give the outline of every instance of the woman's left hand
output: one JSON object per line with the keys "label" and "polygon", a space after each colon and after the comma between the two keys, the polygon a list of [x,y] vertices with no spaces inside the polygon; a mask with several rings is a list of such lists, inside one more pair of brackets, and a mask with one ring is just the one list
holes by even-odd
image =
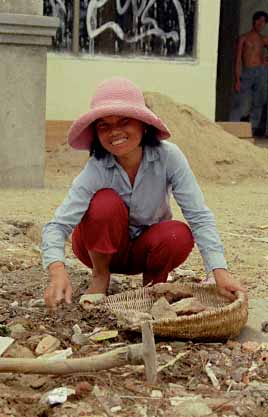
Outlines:
{"label": "woman's left hand", "polygon": [[214,269],[213,272],[215,279],[218,291],[221,295],[228,297],[231,301],[233,301],[237,298],[235,294],[236,291],[240,291],[244,292],[247,297],[247,288],[244,287],[238,282],[233,279],[228,271],[225,269],[217,268],[219,269]]}

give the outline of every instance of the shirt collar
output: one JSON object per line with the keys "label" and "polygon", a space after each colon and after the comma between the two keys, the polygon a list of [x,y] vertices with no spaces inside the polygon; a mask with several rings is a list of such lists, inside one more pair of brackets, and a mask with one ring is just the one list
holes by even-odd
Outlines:
{"label": "shirt collar", "polygon": [[[148,163],[148,162],[152,162],[158,159],[159,159],[159,155],[158,148],[156,147],[145,146],[144,149],[143,154],[143,158],[144,166],[146,167]],[[111,154],[110,153],[106,155],[104,159],[101,160],[105,168],[110,168],[114,167],[117,163],[116,158]]]}

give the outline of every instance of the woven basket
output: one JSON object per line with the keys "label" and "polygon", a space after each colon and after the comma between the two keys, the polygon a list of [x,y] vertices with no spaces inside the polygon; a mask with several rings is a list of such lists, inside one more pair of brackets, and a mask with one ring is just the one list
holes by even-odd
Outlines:
{"label": "woven basket", "polygon": [[[237,293],[238,298],[233,302],[218,294],[215,285],[192,284],[180,285],[180,288],[193,291],[193,296],[210,309],[196,314],[178,316],[176,319],[171,319],[151,320],[155,335],[179,339],[196,340],[210,340],[212,341],[232,338],[238,335],[247,321],[248,315],[248,304],[244,293],[240,292]],[[137,290],[133,290],[106,297],[104,304],[107,309],[113,313],[120,313],[129,316],[135,312],[149,312],[155,300],[154,299],[151,288],[142,288]]]}

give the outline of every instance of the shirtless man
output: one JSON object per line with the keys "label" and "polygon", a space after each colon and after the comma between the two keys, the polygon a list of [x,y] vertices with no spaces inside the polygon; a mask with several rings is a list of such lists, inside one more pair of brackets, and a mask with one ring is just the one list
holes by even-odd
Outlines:
{"label": "shirtless man", "polygon": [[238,38],[235,62],[235,92],[232,109],[230,115],[230,121],[240,121],[242,117],[249,113],[252,126],[253,134],[258,135],[263,107],[267,100],[267,67],[265,66],[264,49],[268,47],[268,39],[260,34],[268,21],[268,14],[263,11],[257,11],[252,18],[252,29]]}

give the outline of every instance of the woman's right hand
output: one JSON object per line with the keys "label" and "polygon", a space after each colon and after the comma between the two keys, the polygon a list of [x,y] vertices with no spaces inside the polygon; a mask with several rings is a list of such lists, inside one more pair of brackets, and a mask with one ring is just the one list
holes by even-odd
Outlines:
{"label": "woman's right hand", "polygon": [[70,279],[68,274],[63,263],[61,262],[55,262],[50,265],[49,264],[50,285],[46,288],[44,296],[45,302],[50,309],[55,310],[58,305],[63,302],[70,304],[72,297],[72,288]]}

